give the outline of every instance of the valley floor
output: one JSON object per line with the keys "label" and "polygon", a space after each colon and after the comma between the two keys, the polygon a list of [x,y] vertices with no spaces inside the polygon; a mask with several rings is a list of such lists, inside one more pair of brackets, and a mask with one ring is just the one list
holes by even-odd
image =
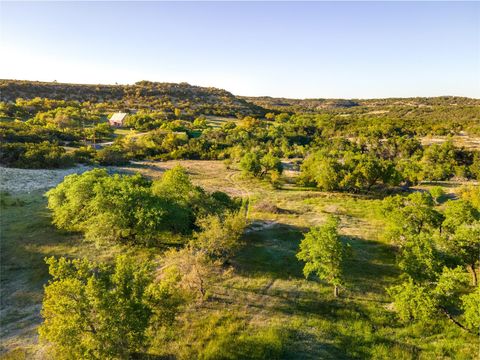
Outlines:
{"label": "valley floor", "polygon": [[[223,271],[207,280],[208,300],[191,305],[178,320],[174,334],[166,334],[153,345],[151,352],[163,358],[250,358],[254,355],[270,359],[280,347],[281,359],[352,359],[356,358],[397,359],[474,359],[480,342],[442,319],[433,327],[425,327],[415,324],[402,324],[397,321],[385,288],[397,281],[399,273],[395,264],[395,249],[382,239],[384,222],[379,211],[380,198],[339,193],[328,193],[293,187],[286,182],[283,189],[276,190],[266,183],[244,178],[239,171],[226,168],[222,161],[171,161],[154,163],[141,162],[120,168],[108,168],[112,171],[139,172],[153,179],[178,163],[186,167],[194,182],[209,191],[224,191],[234,196],[248,197],[250,226],[244,237],[244,247]],[[100,248],[84,243],[79,235],[60,232],[52,226],[43,193],[62,179],[67,172],[1,169],[3,194],[1,221],[1,352],[4,358],[42,358],[42,347],[37,342],[36,328],[41,321],[40,314],[43,286],[48,279],[48,271],[43,259],[47,256],[67,256],[106,260],[121,252],[128,252],[139,258],[161,256],[159,249],[122,248],[118,246]],[[341,220],[340,232],[352,246],[353,256],[348,262],[346,277],[347,282],[338,299],[334,298],[330,287],[323,283],[304,279],[302,265],[295,257],[303,232],[311,226],[321,224],[328,214],[337,214]],[[459,185],[455,183],[443,183],[448,196],[454,197]],[[88,168],[75,168],[75,172],[82,172]],[[41,171],[37,177],[31,171]]]}

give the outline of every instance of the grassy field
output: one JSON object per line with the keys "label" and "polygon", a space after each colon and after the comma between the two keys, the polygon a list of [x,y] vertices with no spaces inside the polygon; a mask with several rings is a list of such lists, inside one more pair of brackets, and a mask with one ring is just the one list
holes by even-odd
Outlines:
{"label": "grassy field", "polygon": [[136,131],[131,129],[123,128],[116,127],[115,129],[114,127],[114,134],[118,136],[121,135],[123,136],[128,135],[135,134],[136,132]]}
{"label": "grassy field", "polygon": [[239,121],[237,118],[228,117],[212,116],[206,116],[208,126],[215,128],[219,128],[226,123],[234,121],[235,123]]}
{"label": "grassy field", "polygon": [[[380,198],[338,193],[325,193],[287,186],[275,191],[269,184],[245,178],[236,170],[227,168],[220,161],[173,161],[163,163],[140,162],[121,170],[127,172],[137,171],[153,178],[158,177],[167,169],[177,164],[185,166],[195,182],[210,191],[222,190],[232,195],[250,197],[249,217],[251,224],[244,236],[244,246],[235,258],[217,274],[207,280],[208,299],[201,303],[192,303],[181,315],[172,331],[156,338],[151,352],[163,357],[217,359],[279,358],[286,359],[474,359],[478,351],[479,341],[442,319],[428,328],[415,324],[402,324],[397,321],[389,298],[384,289],[398,279],[394,249],[382,239],[383,220],[378,209]],[[99,248],[82,241],[79,235],[62,233],[51,226],[49,212],[45,209],[46,201],[41,191],[2,196],[1,271],[2,290],[1,309],[1,350],[5,358],[42,358],[42,347],[37,344],[36,329],[41,320],[40,315],[43,285],[48,279],[47,268],[43,261],[46,256],[88,257],[107,261],[117,253],[127,251],[139,258],[160,256],[159,249],[147,249],[111,247]],[[310,226],[323,223],[327,213],[340,216],[342,238],[352,246],[354,256],[347,262],[346,283],[338,299],[334,299],[331,287],[318,281],[304,279],[301,265],[295,257],[302,234]],[[459,184],[444,183],[444,190],[454,198]]]}

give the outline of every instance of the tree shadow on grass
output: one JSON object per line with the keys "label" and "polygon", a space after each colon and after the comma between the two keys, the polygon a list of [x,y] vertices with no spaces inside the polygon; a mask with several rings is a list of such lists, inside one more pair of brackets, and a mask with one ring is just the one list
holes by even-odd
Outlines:
{"label": "tree shadow on grass", "polygon": [[[280,223],[272,223],[255,231],[251,231],[244,235],[245,246],[239,252],[232,262],[238,273],[244,276],[266,275],[276,279],[303,279],[303,269],[304,263],[297,259],[296,255],[299,250],[299,244],[306,229]],[[395,264],[395,247],[377,241],[367,240],[352,236],[342,236],[342,241],[350,245],[352,254],[347,257],[343,270],[346,282],[346,286],[350,291],[362,293],[367,292],[383,292],[384,286],[399,274]]]}
{"label": "tree shadow on grass", "polygon": [[330,342],[320,340],[312,334],[296,329],[287,329],[288,339],[282,355],[282,359],[323,359],[327,360],[342,359],[351,359],[346,352],[344,347],[339,346]]}
{"label": "tree shadow on grass", "polygon": [[382,293],[391,280],[399,275],[399,271],[396,265],[396,247],[377,241],[363,239],[355,236],[342,236],[342,240],[351,246],[351,255],[346,258],[343,270],[347,289],[352,292],[360,293],[371,292]]}
{"label": "tree shadow on grass", "polygon": [[296,254],[305,229],[281,223],[272,223],[262,228],[252,231],[246,233],[243,239],[245,244],[232,261],[232,263],[239,274],[247,276],[258,275],[268,275],[280,279],[303,278],[302,274],[303,264],[296,259]]}
{"label": "tree shadow on grass", "polygon": [[130,355],[129,359],[134,360],[174,360],[178,358],[174,355],[157,355],[142,353],[136,353]]}

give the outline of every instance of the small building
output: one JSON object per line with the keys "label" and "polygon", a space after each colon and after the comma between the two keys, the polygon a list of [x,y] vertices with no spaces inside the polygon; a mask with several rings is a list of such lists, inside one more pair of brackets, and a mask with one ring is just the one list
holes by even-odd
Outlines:
{"label": "small building", "polygon": [[124,125],[124,122],[128,114],[127,113],[117,112],[118,113],[114,113],[109,120],[109,124],[112,126],[120,127]]}

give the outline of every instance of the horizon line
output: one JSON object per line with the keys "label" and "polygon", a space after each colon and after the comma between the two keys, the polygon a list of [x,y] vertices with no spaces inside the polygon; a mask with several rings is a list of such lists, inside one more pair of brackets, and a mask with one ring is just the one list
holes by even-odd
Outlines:
{"label": "horizon line", "polygon": [[206,88],[213,88],[226,91],[237,97],[264,98],[291,99],[289,100],[370,100],[397,99],[439,98],[462,98],[476,100],[480,100],[480,98],[468,96],[456,95],[441,95],[423,96],[419,95],[409,96],[372,97],[309,97],[305,98],[297,97],[275,96],[269,95],[245,95],[235,94],[229,90],[224,88],[213,86],[198,85],[192,84],[186,81],[175,82],[146,80],[145,79],[139,80],[133,83],[127,83],[115,82],[115,84],[110,83],[78,82],[68,82],[53,80],[49,81],[41,80],[17,79],[8,79],[0,78],[0,81],[17,81],[43,83],[70,85],[82,85],[89,86],[93,85],[114,86],[133,86],[140,82],[147,82],[161,84],[185,84],[192,86]]}

